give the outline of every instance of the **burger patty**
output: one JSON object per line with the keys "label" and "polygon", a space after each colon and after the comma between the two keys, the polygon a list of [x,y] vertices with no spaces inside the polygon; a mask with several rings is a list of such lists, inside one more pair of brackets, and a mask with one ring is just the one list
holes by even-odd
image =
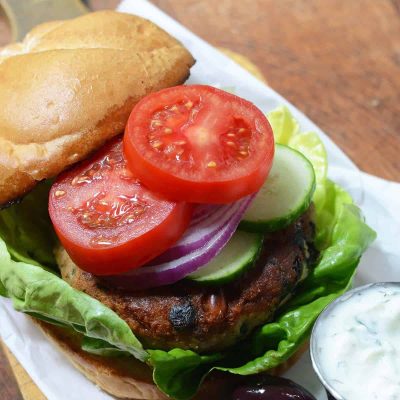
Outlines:
{"label": "burger patty", "polygon": [[309,210],[295,222],[284,230],[266,235],[261,253],[254,266],[234,281],[217,287],[206,287],[193,282],[184,280],[172,285],[133,292],[123,292],[114,288],[109,288],[97,277],[81,270],[75,265],[63,248],[59,248],[56,252],[57,261],[61,269],[62,277],[72,286],[98,300],[113,310],[128,323],[134,333],[146,347],[167,350],[177,347],[201,352],[218,351],[230,346],[247,336],[256,327],[272,319],[278,307],[290,297],[298,283],[307,275],[308,267],[312,265],[316,258],[316,252],[313,245],[314,233],[314,225],[311,219],[312,211]]}

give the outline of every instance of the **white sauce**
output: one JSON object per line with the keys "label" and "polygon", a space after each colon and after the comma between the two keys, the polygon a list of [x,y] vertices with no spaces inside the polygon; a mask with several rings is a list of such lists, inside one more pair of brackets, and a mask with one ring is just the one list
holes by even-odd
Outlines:
{"label": "white sauce", "polygon": [[400,400],[400,285],[386,284],[382,286],[373,286],[353,294],[345,301],[339,302],[334,306],[321,319],[315,332],[314,359],[319,367],[321,374],[332,388],[346,400],[368,400],[372,399],[387,400]]}

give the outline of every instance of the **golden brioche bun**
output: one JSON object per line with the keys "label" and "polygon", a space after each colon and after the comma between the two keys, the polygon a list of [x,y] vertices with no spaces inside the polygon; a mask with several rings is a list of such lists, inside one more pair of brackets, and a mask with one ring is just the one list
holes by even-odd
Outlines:
{"label": "golden brioche bun", "polygon": [[164,394],[160,392],[154,384],[152,378],[152,370],[144,363],[139,361],[132,357],[109,358],[95,355],[86,352],[81,349],[80,342],[80,335],[72,330],[69,330],[32,318],[35,324],[39,326],[46,336],[52,343],[56,345],[73,365],[89,379],[97,385],[103,390],[118,398],[158,400],[168,399]]}
{"label": "golden brioche bun", "polygon": [[194,60],[190,54],[177,40],[149,21],[136,16],[110,11],[103,11],[85,15],[71,20],[50,22],[35,27],[25,38],[23,42],[10,45],[0,49],[0,73],[2,80],[0,87],[0,206],[26,193],[39,181],[56,175],[72,164],[86,157],[110,138],[122,132],[132,107],[148,93],[183,83],[187,78]]}
{"label": "golden brioche bun", "polygon": [[267,84],[267,82],[264,75],[261,71],[250,59],[243,55],[226,48],[221,47],[217,48],[223,53],[249,72],[254,76],[264,83]]}

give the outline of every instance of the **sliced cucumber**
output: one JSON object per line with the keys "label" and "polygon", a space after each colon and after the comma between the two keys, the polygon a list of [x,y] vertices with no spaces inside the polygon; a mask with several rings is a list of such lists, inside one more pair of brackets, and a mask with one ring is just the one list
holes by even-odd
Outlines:
{"label": "sliced cucumber", "polygon": [[277,144],[275,150],[275,155],[272,168],[266,181],[254,200],[246,212],[240,224],[241,229],[251,232],[272,232],[283,228],[291,223],[307,210],[310,205],[315,188],[315,175],[313,167],[306,157],[299,152],[289,147]]}
{"label": "sliced cucumber", "polygon": [[263,239],[263,235],[259,234],[249,233],[237,230],[230,240],[218,255],[210,262],[192,274],[188,275],[187,279],[206,284],[221,284],[229,282],[233,280],[241,274],[254,263],[258,256],[262,246]]}

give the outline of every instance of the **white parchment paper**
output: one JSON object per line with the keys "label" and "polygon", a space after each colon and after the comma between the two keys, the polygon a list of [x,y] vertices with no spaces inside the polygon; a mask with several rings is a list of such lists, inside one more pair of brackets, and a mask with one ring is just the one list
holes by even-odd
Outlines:
{"label": "white parchment paper", "polygon": [[[268,111],[285,103],[300,123],[303,130],[313,130],[320,134],[327,148],[329,159],[329,176],[349,191],[364,213],[368,222],[378,233],[378,238],[362,258],[356,279],[356,285],[378,281],[398,281],[400,277],[400,184],[388,181],[360,172],[347,156],[312,122],[277,93],[267,87],[236,64],[145,0],[125,0],[119,7],[120,11],[137,14],[152,20],[181,41],[192,53],[197,61],[192,71],[189,83],[200,83],[213,85],[219,87],[234,87],[237,94],[253,102],[263,111]],[[0,331],[1,337],[49,400],[105,400],[111,398],[86,379],[48,342],[40,331],[22,314],[14,311],[8,300],[0,299]],[[312,369],[309,355],[307,352],[301,359],[286,375],[307,388],[320,400],[326,400],[326,395]]]}

